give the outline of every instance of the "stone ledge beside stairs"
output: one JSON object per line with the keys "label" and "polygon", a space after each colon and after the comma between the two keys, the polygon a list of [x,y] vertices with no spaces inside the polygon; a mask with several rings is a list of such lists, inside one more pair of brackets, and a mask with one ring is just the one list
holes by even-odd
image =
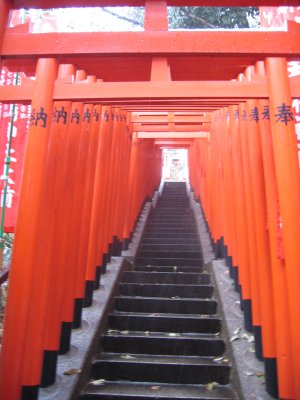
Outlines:
{"label": "stone ledge beside stairs", "polygon": [[224,328],[227,332],[229,339],[230,350],[233,356],[236,377],[240,386],[241,396],[241,400],[272,400],[273,398],[265,391],[264,374],[264,367],[263,363],[257,360],[253,351],[254,344],[251,340],[252,335],[244,330],[244,321],[243,314],[240,308],[240,299],[239,295],[234,289],[234,283],[230,276],[229,271],[224,259],[215,259],[210,240],[200,206],[194,199],[194,193],[188,192],[190,203],[197,221],[197,227],[203,255],[204,264],[210,263],[211,265],[217,292],[220,299],[220,303],[223,320],[226,325]]}
{"label": "stone ledge beside stairs", "polygon": [[[101,333],[105,328],[105,319],[109,311],[122,271],[127,268],[126,260],[130,261],[134,259],[151,207],[151,202],[145,204],[128,250],[122,252],[122,257],[113,257],[111,261],[107,266],[107,272],[101,276],[100,288],[94,292],[92,306],[83,309],[82,318],[82,328],[72,330],[71,350],[66,354],[58,357],[57,372],[57,378],[55,384],[47,388],[40,389],[39,396],[39,400],[76,400],[78,397],[89,371],[87,366],[90,364],[94,348],[98,345]],[[157,191],[154,196],[154,200],[158,197]]]}

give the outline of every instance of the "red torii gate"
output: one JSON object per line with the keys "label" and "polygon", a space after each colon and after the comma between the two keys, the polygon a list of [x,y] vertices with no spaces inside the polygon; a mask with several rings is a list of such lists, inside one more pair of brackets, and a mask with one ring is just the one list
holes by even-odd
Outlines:
{"label": "red torii gate", "polygon": [[[280,398],[300,399],[300,308],[299,271],[300,249],[297,243],[300,233],[300,187],[296,140],[291,112],[291,97],[300,98],[300,78],[287,78],[286,60],[298,60],[300,53],[300,30],[297,24],[290,23],[288,32],[252,32],[230,31],[168,32],[167,6],[217,5],[248,6],[249,0],[207,1],[186,0],[106,1],[0,1],[0,31],[1,63],[12,70],[23,71],[36,77],[36,81],[24,80],[20,86],[1,87],[0,102],[32,102],[33,112],[27,147],[19,215],[16,232],[0,368],[0,391],[4,400],[18,400],[20,396],[36,398],[44,359],[44,368],[52,368],[59,351],[68,351],[71,323],[80,324],[81,306],[91,304],[96,273],[109,253],[108,245],[127,242],[144,199],[152,194],[159,181],[160,173],[159,147],[168,139],[167,146],[176,146],[188,138],[191,183],[202,204],[215,243],[223,248],[232,259],[232,270],[238,270],[247,327],[256,334],[258,356],[265,358],[268,390],[275,392],[273,375],[278,376]],[[119,32],[31,34],[22,31],[22,27],[6,28],[10,9],[22,7],[64,7],[69,6],[145,5],[145,32]],[[278,213],[282,220],[284,256],[278,258],[277,245]],[[57,255],[53,256],[57,237],[63,242]],[[281,1],[265,0],[263,5],[280,6]],[[48,385],[53,377],[44,376],[44,385]],[[155,125],[151,126],[149,112],[153,113]],[[266,212],[268,216],[269,236],[266,231]],[[62,193],[67,205],[63,206],[60,197]],[[262,1],[256,0],[251,5],[262,5]],[[263,353],[258,339],[261,332]],[[104,221],[100,230],[98,220]]]}

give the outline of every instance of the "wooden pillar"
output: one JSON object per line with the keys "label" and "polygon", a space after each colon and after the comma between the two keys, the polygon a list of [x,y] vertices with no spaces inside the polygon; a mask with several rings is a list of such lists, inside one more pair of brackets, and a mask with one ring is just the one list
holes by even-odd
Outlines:
{"label": "wooden pillar", "polygon": [[[73,324],[73,328],[79,328],[81,325],[81,321],[82,309],[84,304],[86,265],[86,258],[90,211],[90,204],[91,198],[86,197],[89,193],[88,160],[89,147],[92,135],[91,136],[91,131],[93,119],[94,108],[93,104],[84,104],[79,144],[78,167],[75,192],[73,213],[74,223],[77,227],[77,251],[73,251],[76,255],[74,267],[76,271],[75,285],[74,289],[75,307]],[[95,82],[97,78],[93,77],[87,77],[87,82]]]}
{"label": "wooden pillar", "polygon": [[238,285],[240,285],[241,296],[242,302],[246,301],[247,302],[251,301],[251,292],[250,269],[249,260],[248,237],[246,211],[246,205],[244,185],[244,173],[242,159],[240,132],[240,117],[239,108],[236,104],[235,106],[230,106],[230,130],[232,151],[233,177],[235,184],[235,191],[234,206],[236,213],[236,222],[237,244],[236,250],[237,252],[237,265],[238,269],[236,279],[236,290]]}
{"label": "wooden pillar", "polygon": [[145,0],[145,13],[144,26],[145,30],[168,30],[168,22],[167,1],[165,0]]}
{"label": "wooden pillar", "polygon": [[[26,152],[23,170],[23,177],[20,198],[18,219],[15,234],[14,249],[12,260],[5,320],[4,324],[5,328],[3,339],[0,366],[0,392],[3,400],[19,400],[21,396],[21,376],[28,321],[29,312],[32,302],[38,302],[40,298],[32,299],[32,291],[33,277],[36,272],[33,267],[43,268],[34,262],[36,249],[39,245],[39,232],[40,220],[44,213],[42,201],[43,188],[50,130],[50,121],[53,104],[53,93],[54,83],[57,76],[57,63],[55,59],[38,59],[36,74],[36,83],[33,95],[32,104],[31,124],[28,134]],[[32,394],[32,399],[37,396],[38,386],[23,387],[23,395]],[[32,363],[32,368],[39,368]]]}
{"label": "wooden pillar", "polygon": [[[58,267],[56,248],[57,240],[60,236],[63,222],[57,219],[59,209],[64,199],[63,191],[61,185],[61,179],[65,153],[66,133],[71,102],[67,101],[54,102],[48,145],[42,196],[43,214],[40,218],[39,227],[39,244],[35,250],[34,267],[36,271],[32,277],[32,289],[31,294],[32,298],[39,298],[38,302],[31,302],[27,326],[28,330],[24,355],[22,378],[22,386],[29,389],[37,386],[41,383],[42,360],[47,359],[48,372],[50,371],[49,364],[50,359],[55,371],[57,353],[44,352],[45,338],[46,334],[56,336],[56,332],[60,330],[60,321],[54,317],[55,323],[48,324],[49,312],[52,318],[56,310],[51,308],[53,303],[53,289],[58,284],[62,287],[64,282],[66,265],[62,268]],[[58,72],[58,79],[71,75],[75,72],[73,65],[61,65]]]}
{"label": "wooden pillar", "polygon": [[101,273],[105,272],[105,258],[103,252],[101,238],[102,240],[101,234],[103,227],[103,214],[104,202],[107,189],[107,183],[106,178],[108,171],[107,162],[110,152],[109,142],[110,136],[110,107],[102,106],[101,123],[99,129],[99,141],[96,158],[95,176],[93,197],[91,215],[91,222],[89,235],[86,279],[90,280],[92,277],[96,267],[96,287],[98,287]]}
{"label": "wooden pillar", "polygon": [[277,378],[278,382],[278,397],[282,399],[291,399],[295,398],[294,385],[294,376],[291,345],[291,320],[288,302],[288,291],[284,262],[279,252],[280,240],[278,236],[279,212],[278,192],[275,172],[273,148],[269,115],[269,104],[268,100],[259,100],[258,108],[259,106],[261,140],[264,172],[267,212],[267,232],[269,237],[271,265],[272,273],[268,278],[272,277],[273,293],[274,304],[273,308],[275,324],[274,331],[276,335],[276,364],[272,363],[272,369],[269,367],[265,377],[270,377],[270,372],[273,371],[273,382],[266,378],[266,388],[270,393],[275,384]]}
{"label": "wooden pillar", "polygon": [[81,258],[78,262],[82,262],[86,265],[85,276],[85,284],[84,307],[92,305],[92,299],[93,291],[99,287],[99,274],[96,274],[96,262],[94,258],[93,263],[89,263],[89,255],[90,241],[95,240],[95,238],[90,235],[91,227],[93,223],[94,214],[93,213],[93,208],[94,194],[96,189],[95,184],[98,148],[101,144],[100,135],[100,129],[102,110],[102,105],[95,105],[93,109],[91,129],[87,157],[87,166],[85,199],[86,221],[85,232],[81,234],[84,235]]}
{"label": "wooden pillar", "polygon": [[274,159],[277,183],[280,212],[282,219],[282,229],[284,252],[284,262],[287,279],[288,293],[288,297],[291,319],[291,338],[295,384],[295,398],[300,398],[300,343],[299,339],[300,315],[300,289],[299,285],[300,279],[300,248],[299,244],[300,230],[300,179],[296,137],[290,90],[287,73],[287,63],[285,58],[267,58],[265,62],[267,76],[268,80],[270,104],[270,117],[274,155]]}
{"label": "wooden pillar", "polygon": [[[8,26],[10,12],[13,8],[13,1],[9,0],[0,0],[0,56],[1,54],[2,44],[5,32]],[[0,66],[1,68],[1,64],[0,62]]]}
{"label": "wooden pillar", "polygon": [[128,185],[127,199],[126,202],[127,206],[125,219],[124,232],[124,236],[125,240],[129,243],[133,232],[133,228],[132,213],[133,203],[134,185],[136,169],[137,155],[137,133],[132,133],[130,156],[129,168]]}
{"label": "wooden pillar", "polygon": [[251,300],[246,299],[243,304],[245,328],[252,333],[253,326],[260,326],[260,309],[258,303],[259,295],[257,292],[258,288],[256,276],[256,245],[254,221],[253,208],[253,195],[251,185],[251,179],[249,159],[247,136],[248,133],[247,128],[247,119],[248,117],[245,103],[241,103],[239,106],[240,124],[241,153],[242,155],[242,166],[244,174],[244,187],[247,223],[246,224],[248,242],[247,245],[249,253],[250,276],[251,282],[250,284],[251,288]]}
{"label": "wooden pillar", "polygon": [[[68,210],[66,210],[66,219],[69,221],[66,235],[63,243],[66,250],[63,258],[65,263],[71,268],[70,273],[64,284],[64,292],[61,310],[61,330],[59,350],[61,355],[69,351],[70,345],[72,326],[75,312],[74,310],[78,305],[75,300],[74,296],[78,250],[78,204],[76,190],[78,190],[77,177],[79,168],[80,141],[82,133],[83,107],[83,102],[73,102],[71,108],[71,118],[69,128],[67,132],[68,143],[67,145],[69,149],[67,161],[68,165],[68,169],[64,176],[66,188],[68,188]],[[86,79],[86,73],[82,70],[77,70],[75,78],[76,83]]]}

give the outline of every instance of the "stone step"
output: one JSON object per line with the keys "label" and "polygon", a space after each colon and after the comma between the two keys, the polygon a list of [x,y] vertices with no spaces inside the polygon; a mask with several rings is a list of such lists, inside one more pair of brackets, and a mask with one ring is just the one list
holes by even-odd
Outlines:
{"label": "stone step", "polygon": [[174,210],[170,210],[169,208],[165,207],[163,208],[158,208],[151,210],[149,218],[156,217],[175,218],[187,217],[189,218],[193,217],[193,214],[190,208],[180,209],[180,213],[174,212]]}
{"label": "stone step", "polygon": [[171,252],[178,251],[187,251],[200,252],[200,244],[160,244],[162,243],[154,244],[144,244],[142,241],[142,245],[139,248],[141,252],[148,251],[146,252],[157,251],[167,251]]}
{"label": "stone step", "polygon": [[123,273],[123,282],[132,283],[153,283],[160,284],[160,283],[193,285],[198,284],[209,284],[211,281],[211,275],[208,273],[175,273],[177,274],[162,272],[154,272],[132,271],[128,271]]}
{"label": "stone step", "polygon": [[209,284],[203,284],[199,285],[191,284],[188,285],[184,284],[166,284],[136,283],[125,283],[123,282],[120,286],[120,294],[128,296],[153,297],[165,297],[170,298],[174,297],[187,298],[211,298],[213,294],[214,287]]}
{"label": "stone step", "polygon": [[93,400],[97,399],[114,400],[140,400],[163,399],[176,400],[174,399],[191,400],[236,400],[237,398],[232,389],[226,386],[219,385],[212,390],[208,386],[200,385],[160,384],[156,384],[145,382],[139,382],[100,380],[99,382],[95,381],[87,385],[84,393],[80,396],[81,400]]}
{"label": "stone step", "polygon": [[184,233],[180,232],[177,231],[179,230],[173,230],[169,232],[165,233],[167,232],[149,231],[145,230],[144,233],[142,240],[152,239],[156,239],[159,242],[161,238],[164,239],[177,239],[182,240],[183,244],[186,240],[194,240],[196,239],[195,232],[188,231]]}
{"label": "stone step", "polygon": [[145,257],[137,257],[135,261],[136,265],[150,265],[150,266],[154,265],[159,266],[159,265],[164,266],[202,266],[202,259],[198,257],[199,258],[165,258],[159,257],[161,258]]}
{"label": "stone step", "polygon": [[161,228],[157,227],[152,227],[148,226],[150,227],[146,227],[145,232],[147,234],[151,233],[157,235],[162,234],[166,236],[167,238],[169,235],[170,234],[175,234],[173,233],[180,234],[193,234],[195,238],[196,230],[196,226],[193,226],[189,228],[185,228],[179,227],[180,228],[164,227]]}
{"label": "stone step", "polygon": [[181,220],[183,221],[178,221],[175,219],[171,219],[173,220],[166,221],[162,221],[156,220],[158,221],[149,220],[147,224],[147,228],[151,228],[168,229],[172,229],[183,228],[188,229],[195,228],[195,226],[196,226],[194,221],[187,221]]}
{"label": "stone step", "polygon": [[120,353],[175,355],[200,356],[209,356],[219,358],[224,354],[225,348],[224,341],[219,338],[218,336],[206,334],[198,334],[188,335],[183,333],[176,336],[171,336],[167,333],[138,332],[109,330],[102,340],[101,347],[105,352]]}
{"label": "stone step", "polygon": [[152,315],[148,313],[135,313],[115,311],[109,316],[109,329],[116,329],[122,331],[127,330],[160,332],[179,333],[185,332],[196,333],[219,333],[221,329],[221,323],[219,318],[212,316],[201,317],[197,315],[188,314],[184,315],[180,314],[160,314]]}
{"label": "stone step", "polygon": [[157,258],[166,259],[164,258],[171,259],[169,258],[178,259],[199,259],[199,263],[201,264],[201,254],[200,250],[194,251],[182,250],[178,250],[178,251],[174,249],[172,250],[163,249],[161,250],[140,250],[138,253],[138,257],[141,258]]}
{"label": "stone step", "polygon": [[177,237],[165,238],[166,237],[156,238],[157,237],[149,238],[145,236],[144,236],[141,242],[142,246],[147,245],[153,244],[164,245],[170,244],[171,245],[183,245],[181,246],[190,245],[199,245],[199,243],[198,239],[194,237],[194,234],[192,238],[185,238],[181,236]]}
{"label": "stone step", "polygon": [[222,364],[209,357],[195,357],[189,356],[181,357],[177,356],[149,355],[133,354],[135,355],[110,353],[101,353],[100,357],[93,360],[91,374],[93,379],[125,380],[143,382],[154,382],[184,384],[207,384],[213,381],[219,384],[225,384],[229,383],[230,373],[230,365]]}
{"label": "stone step", "polygon": [[202,266],[198,267],[180,266],[149,266],[145,265],[147,266],[136,266],[134,270],[136,271],[153,272],[170,272],[174,273],[179,272],[186,272],[199,273],[203,272],[203,268]]}
{"label": "stone step", "polygon": [[216,314],[217,308],[217,304],[215,300],[209,299],[194,299],[174,298],[148,297],[141,298],[129,296],[119,296],[115,298],[115,309],[119,311],[134,312],[161,313],[190,314],[199,314],[212,315]]}

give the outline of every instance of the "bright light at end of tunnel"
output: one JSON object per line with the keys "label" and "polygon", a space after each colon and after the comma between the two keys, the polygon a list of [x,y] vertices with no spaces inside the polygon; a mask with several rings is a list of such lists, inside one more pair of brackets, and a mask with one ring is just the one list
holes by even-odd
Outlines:
{"label": "bright light at end of tunnel", "polygon": [[163,149],[162,153],[163,161],[162,172],[162,176],[163,180],[168,181],[188,181],[188,149]]}

